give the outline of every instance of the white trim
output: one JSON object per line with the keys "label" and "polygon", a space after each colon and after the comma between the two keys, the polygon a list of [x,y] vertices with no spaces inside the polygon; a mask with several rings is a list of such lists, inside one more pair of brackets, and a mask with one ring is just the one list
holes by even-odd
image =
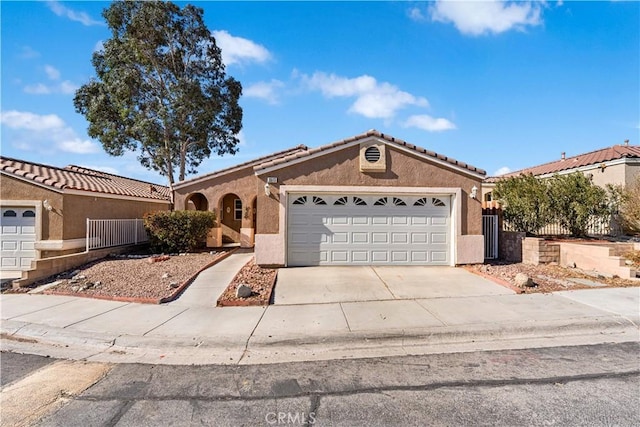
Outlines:
{"label": "white trim", "polygon": [[35,248],[38,250],[68,250],[82,248],[86,248],[86,238],[77,238],[79,239],[56,240],[39,240],[35,242]]}
{"label": "white trim", "polygon": [[372,143],[383,143],[411,155],[425,159],[432,162],[477,178],[481,180],[485,179],[485,175],[470,170],[442,160],[425,153],[420,152],[406,147],[400,144],[381,138],[371,136],[366,138],[360,139],[341,145],[316,152],[312,154],[287,161],[279,164],[264,168],[254,167],[255,175],[258,176],[310,160],[339,151],[361,144]]}
{"label": "white trim", "polygon": [[462,206],[460,202],[462,199],[462,189],[455,187],[385,187],[363,186],[332,186],[280,185],[279,198],[280,203],[279,212],[279,239],[281,240],[284,250],[284,265],[288,267],[288,251],[287,242],[288,226],[287,215],[288,199],[290,195],[305,193],[346,194],[393,194],[416,195],[439,195],[451,197],[450,211],[451,225],[450,265],[455,265],[457,258],[457,247],[458,237],[462,235]]}

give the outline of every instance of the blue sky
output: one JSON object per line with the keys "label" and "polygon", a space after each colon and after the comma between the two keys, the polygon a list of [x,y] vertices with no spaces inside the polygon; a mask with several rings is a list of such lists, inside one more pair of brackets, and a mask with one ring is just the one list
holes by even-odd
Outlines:
{"label": "blue sky", "polygon": [[[374,129],[487,170],[489,175],[522,168],[557,159],[562,151],[572,155],[624,142],[640,144],[640,2],[560,2],[524,1],[418,2],[191,2],[204,9],[205,21],[220,45],[228,72],[242,83],[244,116],[240,150],[236,156],[212,157],[199,166],[199,173],[205,173],[300,144],[316,147]],[[162,184],[167,179],[140,166],[134,153],[112,158],[103,152],[100,143],[87,137],[85,118],[74,111],[73,92],[94,75],[90,56],[110,34],[101,15],[108,2],[1,2],[1,155],[63,167],[74,164]]]}

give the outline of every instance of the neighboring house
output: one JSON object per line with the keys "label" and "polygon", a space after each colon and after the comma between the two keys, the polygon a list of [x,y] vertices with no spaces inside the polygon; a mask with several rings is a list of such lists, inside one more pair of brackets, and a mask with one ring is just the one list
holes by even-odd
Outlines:
{"label": "neighboring house", "polygon": [[84,251],[86,242],[86,219],[124,219],[141,218],[147,212],[170,209],[169,192],[167,187],[76,166],[60,168],[0,156],[0,206],[1,233],[0,238],[2,246],[1,265],[3,270],[30,270],[31,261]]}
{"label": "neighboring house", "polygon": [[247,247],[255,246],[255,259],[258,264],[275,266],[384,264],[447,265],[484,262],[484,242],[479,191],[486,172],[472,166],[372,130],[360,135],[314,149],[300,146],[227,169],[177,183],[174,187],[175,208],[215,211],[218,221],[209,236],[209,246],[217,246],[232,241]]}
{"label": "neighboring house", "polygon": [[493,200],[493,190],[497,181],[504,178],[530,174],[540,178],[547,178],[557,174],[569,174],[575,172],[581,172],[590,178],[594,184],[605,188],[607,184],[626,186],[631,184],[640,172],[640,145],[629,145],[627,140],[623,145],[616,145],[567,158],[563,151],[559,160],[531,167],[496,177],[488,177],[482,185],[482,200],[489,206]]}

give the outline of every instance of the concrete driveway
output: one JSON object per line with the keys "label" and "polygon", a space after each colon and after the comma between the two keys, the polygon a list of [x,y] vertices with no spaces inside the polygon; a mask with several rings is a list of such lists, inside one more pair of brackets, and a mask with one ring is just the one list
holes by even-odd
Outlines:
{"label": "concrete driveway", "polygon": [[446,267],[411,266],[324,266],[322,267],[300,267],[280,269],[274,293],[274,301],[277,305],[396,300],[501,295],[514,294],[513,291],[460,268]]}

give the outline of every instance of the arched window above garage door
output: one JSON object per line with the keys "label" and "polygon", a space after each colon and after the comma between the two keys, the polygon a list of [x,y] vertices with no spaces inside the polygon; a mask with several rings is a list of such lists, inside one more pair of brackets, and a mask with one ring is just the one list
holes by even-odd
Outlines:
{"label": "arched window above garage door", "polygon": [[17,215],[15,211],[13,210],[8,210],[3,213],[3,217],[16,217]]}
{"label": "arched window above garage door", "polygon": [[35,217],[36,215],[34,211],[30,210],[25,210],[27,211],[23,212],[22,217]]}

